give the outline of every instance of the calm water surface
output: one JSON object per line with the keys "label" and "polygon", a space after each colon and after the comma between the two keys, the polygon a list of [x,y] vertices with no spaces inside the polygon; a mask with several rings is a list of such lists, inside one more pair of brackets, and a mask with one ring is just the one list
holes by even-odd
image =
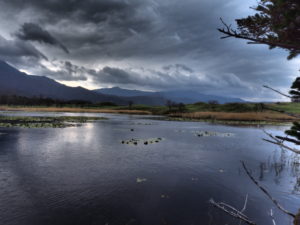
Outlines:
{"label": "calm water surface", "polygon": [[[90,123],[77,127],[53,129],[0,128],[0,225],[156,225],[195,225],[210,224],[219,225],[240,223],[207,204],[209,199],[226,202],[238,208],[242,208],[245,196],[249,195],[246,214],[260,225],[272,225],[272,220],[268,214],[272,207],[278,225],[291,224],[291,220],[276,209],[270,200],[250,181],[241,167],[240,160],[244,160],[255,176],[272,194],[283,205],[290,211],[295,212],[300,208],[300,189],[297,185],[297,178],[300,173],[298,166],[293,162],[298,160],[295,156],[261,140],[265,136],[260,128],[250,127],[236,127],[194,122],[174,122],[145,119],[140,116],[97,114],[75,114],[93,116],[97,115],[109,117],[109,120]],[[135,138],[147,139],[157,137],[165,138],[161,143],[147,145],[124,145],[120,141]],[[209,131],[235,134],[231,137],[197,137],[194,133],[198,131]],[[266,127],[267,130],[275,134],[281,134],[286,127]],[[68,113],[31,113],[28,115],[76,115]],[[13,113],[9,115],[23,115],[27,113]],[[141,178],[143,182],[137,182],[137,178]]]}

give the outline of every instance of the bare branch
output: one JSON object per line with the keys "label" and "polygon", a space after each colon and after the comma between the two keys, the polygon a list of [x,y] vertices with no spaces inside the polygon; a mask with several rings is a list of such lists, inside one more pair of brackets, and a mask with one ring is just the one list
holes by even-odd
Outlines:
{"label": "bare branch", "polygon": [[265,130],[264,132],[265,134],[269,136],[272,140],[264,139],[263,140],[270,143],[277,145],[284,148],[297,154],[300,154],[300,150],[293,148],[290,147],[286,145],[280,140],[272,135],[273,134],[267,133]]}
{"label": "bare branch", "polygon": [[283,96],[288,98],[292,98],[292,96],[285,94],[281,92],[266,85],[264,85],[262,86],[273,91]]}
{"label": "bare branch", "polygon": [[246,223],[250,225],[256,225],[256,223],[252,221],[245,215],[241,212],[233,207],[228,205],[227,204],[222,202],[218,203],[216,202],[212,199],[210,199],[209,202],[211,204],[215,207],[219,209],[233,217],[240,220],[245,222]]}
{"label": "bare branch", "polygon": [[273,198],[265,188],[261,186],[257,180],[252,176],[245,164],[244,161],[241,161],[243,167],[246,173],[256,186],[264,192],[267,196],[276,206],[276,207],[286,214],[294,218],[296,217],[296,215],[288,211],[281,206],[276,199]]}
{"label": "bare branch", "polygon": [[275,136],[275,137],[283,142],[283,141],[287,141],[295,144],[296,145],[300,145],[300,141],[296,140],[292,138],[277,136]]}

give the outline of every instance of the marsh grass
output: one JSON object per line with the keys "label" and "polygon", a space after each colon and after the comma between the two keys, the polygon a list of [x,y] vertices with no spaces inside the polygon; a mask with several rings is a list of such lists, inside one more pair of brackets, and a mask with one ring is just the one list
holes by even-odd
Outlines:
{"label": "marsh grass", "polygon": [[170,115],[170,119],[179,120],[197,120],[217,122],[221,121],[229,123],[250,123],[248,124],[255,123],[288,123],[294,121],[295,119],[294,117],[278,113],[268,112],[257,112],[259,113],[251,112],[240,113],[228,112],[193,112],[191,113],[175,113]]}
{"label": "marsh grass", "polygon": [[65,112],[86,113],[110,113],[129,114],[133,114],[148,115],[153,114],[149,111],[143,110],[135,110],[121,109],[115,108],[117,109],[101,108],[83,108],[63,107],[27,107],[7,106],[0,106],[0,111],[17,111],[38,112]]}

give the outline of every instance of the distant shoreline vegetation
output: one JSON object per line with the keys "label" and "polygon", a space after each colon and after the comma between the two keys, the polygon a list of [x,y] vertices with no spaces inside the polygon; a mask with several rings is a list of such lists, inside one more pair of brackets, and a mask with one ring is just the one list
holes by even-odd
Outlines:
{"label": "distant shoreline vegetation", "polygon": [[[292,113],[300,113],[300,106],[295,103],[231,103],[219,104],[215,101],[207,102],[209,103],[201,102],[191,104],[187,104],[166,102],[166,106],[135,105],[131,102],[124,106],[120,106],[110,102],[91,103],[86,101],[76,100],[69,101],[55,100],[48,98],[36,97],[32,98],[16,96],[7,96],[0,96],[0,111],[18,111],[41,112],[62,112],[95,113],[119,113],[126,114],[149,115],[164,115],[164,120],[187,121],[200,121],[230,124],[261,124],[288,123],[294,121],[294,117],[275,112],[277,110],[283,110]],[[270,109],[276,109],[275,111]]]}

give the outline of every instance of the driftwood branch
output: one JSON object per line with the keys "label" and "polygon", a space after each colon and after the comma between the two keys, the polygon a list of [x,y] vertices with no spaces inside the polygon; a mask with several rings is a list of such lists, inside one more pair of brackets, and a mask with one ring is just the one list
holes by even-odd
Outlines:
{"label": "driftwood branch", "polygon": [[[238,210],[231,206],[225,203],[221,202],[216,202],[212,199],[210,199],[209,202],[211,204],[215,207],[219,209],[233,217],[240,220],[245,222],[246,223],[250,225],[256,225],[256,223],[250,220],[243,212]],[[243,210],[246,208],[247,201],[247,197],[245,203]]]}
{"label": "driftwood branch", "polygon": [[294,218],[296,217],[296,215],[288,211],[282,206],[279,204],[277,200],[273,198],[267,190],[266,188],[262,187],[259,183],[252,175],[248,169],[243,161],[242,160],[242,165],[246,173],[256,186],[265,193],[270,200],[274,203],[277,208],[286,214]]}

